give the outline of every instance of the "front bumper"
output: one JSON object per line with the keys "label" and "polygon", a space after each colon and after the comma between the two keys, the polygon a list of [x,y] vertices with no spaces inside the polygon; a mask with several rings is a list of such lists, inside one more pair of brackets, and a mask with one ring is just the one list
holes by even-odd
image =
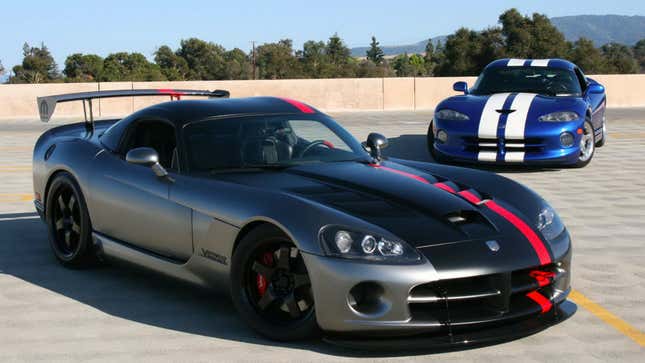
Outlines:
{"label": "front bumper", "polygon": [[[488,335],[503,336],[519,336],[531,334],[563,320],[570,315],[561,310],[570,290],[570,249],[551,265],[483,275],[478,275],[441,280],[435,268],[428,262],[417,265],[379,265],[308,254],[303,254],[312,283],[318,324],[327,334],[329,340],[343,345],[357,340],[378,341],[394,337],[403,341],[419,339],[427,345],[433,341],[438,345],[462,343],[466,341],[485,341]],[[540,284],[527,277],[534,269],[554,273],[548,284]],[[526,293],[537,291],[548,300],[549,309],[545,311],[543,306],[530,299]]]}
{"label": "front bumper", "polygon": [[[442,129],[447,135],[447,141],[439,142],[435,137],[433,147],[436,153],[446,159],[463,162],[474,162],[486,164],[516,164],[539,165],[571,165],[576,163],[580,154],[579,145],[582,137],[577,131],[583,127],[582,122],[555,122],[551,123],[541,122],[532,122],[533,126],[527,130],[523,139],[506,139],[502,137],[487,139],[477,137],[477,130],[473,130],[468,126],[455,122],[437,120],[432,123],[433,128],[427,131],[435,134]],[[560,135],[566,132],[573,136],[573,145],[568,147],[561,145]]]}

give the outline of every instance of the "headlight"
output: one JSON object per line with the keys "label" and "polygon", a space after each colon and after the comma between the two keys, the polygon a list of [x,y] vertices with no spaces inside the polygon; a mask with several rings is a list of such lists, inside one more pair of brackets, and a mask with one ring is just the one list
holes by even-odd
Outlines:
{"label": "headlight", "polygon": [[543,115],[538,118],[539,121],[554,122],[562,122],[578,120],[580,116],[577,113],[569,111],[563,111],[561,112],[555,112]]}
{"label": "headlight", "polygon": [[542,233],[545,238],[550,241],[555,240],[564,230],[564,226],[556,212],[548,204],[544,203],[542,209],[538,215],[537,220],[536,226],[538,230]]}
{"label": "headlight", "polygon": [[465,121],[470,119],[467,115],[454,110],[448,109],[444,109],[437,111],[435,114],[435,118],[438,119],[446,120],[450,120]]}
{"label": "headlight", "polygon": [[353,259],[361,259],[376,262],[398,264],[408,264],[419,263],[421,260],[419,253],[412,247],[403,241],[390,239],[374,234],[356,231],[338,226],[326,226],[321,229],[320,236],[321,243],[324,251],[329,256]]}

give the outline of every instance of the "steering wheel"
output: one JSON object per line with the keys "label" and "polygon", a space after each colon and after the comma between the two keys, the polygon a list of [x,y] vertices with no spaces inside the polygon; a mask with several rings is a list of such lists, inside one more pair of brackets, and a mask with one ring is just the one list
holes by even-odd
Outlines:
{"label": "steering wheel", "polygon": [[315,140],[311,142],[298,154],[298,158],[304,157],[303,156],[314,148],[318,146],[323,145],[330,149],[333,149],[334,147],[332,143],[328,141],[324,140]]}

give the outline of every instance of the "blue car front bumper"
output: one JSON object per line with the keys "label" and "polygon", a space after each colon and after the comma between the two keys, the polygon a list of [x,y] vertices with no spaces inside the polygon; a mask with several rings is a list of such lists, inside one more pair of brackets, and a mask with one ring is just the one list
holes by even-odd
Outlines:
{"label": "blue car front bumper", "polygon": [[[451,161],[484,163],[491,164],[559,165],[571,165],[577,163],[580,153],[580,146],[583,121],[575,122],[562,122],[542,123],[540,128],[526,133],[523,139],[507,140],[503,138],[493,138],[485,139],[477,137],[477,131],[466,127],[459,121],[450,121],[434,120],[432,129],[428,131],[433,133],[433,147],[436,155]],[[561,139],[562,133],[567,133],[574,139],[570,146],[563,146]],[[440,141],[437,136],[440,131],[444,132],[447,137],[445,141]]]}

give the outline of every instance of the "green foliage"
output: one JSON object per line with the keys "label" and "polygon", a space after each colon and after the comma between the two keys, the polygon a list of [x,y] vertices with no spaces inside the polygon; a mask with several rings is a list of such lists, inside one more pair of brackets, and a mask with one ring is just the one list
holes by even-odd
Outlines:
{"label": "green foliage", "polygon": [[65,61],[65,66],[63,73],[66,77],[65,82],[93,82],[99,80],[103,70],[104,61],[100,56],[92,54],[86,54],[76,53],[76,54],[69,55]]}
{"label": "green foliage", "polygon": [[164,46],[159,47],[155,53],[154,61],[159,66],[162,73],[169,81],[181,81],[187,79],[189,71],[188,63],[185,58],[178,55],[169,47],[164,45]]}
{"label": "green foliage", "polygon": [[[499,26],[478,31],[462,28],[448,36],[444,44],[427,42],[424,54],[402,54],[388,60],[376,39],[373,35],[364,60],[352,58],[350,50],[336,33],[326,41],[308,40],[301,49],[295,50],[290,39],[260,45],[256,51],[256,66],[260,79],[364,77],[400,77],[477,75],[491,61],[501,58],[566,58],[577,64],[587,73],[626,73],[645,72],[645,39],[640,40],[633,48],[612,42],[597,49],[589,39],[581,38],[573,43],[569,43],[545,15],[535,13],[525,17],[514,8],[499,15]],[[174,50],[164,44],[154,52],[154,63],[149,62],[143,54],[122,52],[111,54],[104,59],[97,55],[76,53],[66,57],[63,73],[65,82],[194,80],[252,79],[253,69],[251,56],[241,49],[226,50],[221,45],[195,38],[181,40],[179,49]],[[62,80],[54,60],[46,46],[32,47],[24,43],[22,64],[12,67],[13,74],[7,82],[20,83],[58,82]],[[5,71],[0,62],[0,76]]]}
{"label": "green foliage", "polygon": [[103,62],[103,72],[101,76],[101,81],[159,81],[167,79],[162,73],[159,65],[150,62],[140,53],[134,53],[121,52],[108,55]]}
{"label": "green foliage", "polygon": [[607,74],[617,74],[636,73],[638,70],[638,65],[630,47],[616,43],[609,43],[601,47],[601,51],[607,62],[605,70]]}
{"label": "green foliage", "polygon": [[32,47],[27,42],[23,46],[23,59],[22,64],[13,67],[14,76],[9,79],[10,83],[43,83],[60,81],[57,65],[47,47],[43,44],[39,47]]}
{"label": "green foliage", "polygon": [[297,78],[301,75],[299,64],[295,58],[291,39],[283,39],[275,43],[269,43],[259,46],[256,50],[257,63],[259,67],[260,78],[267,79],[274,79]]}
{"label": "green foliage", "polygon": [[640,39],[635,45],[633,49],[633,53],[635,58],[639,65],[639,72],[644,74],[645,70],[645,39]]}
{"label": "green foliage", "polygon": [[309,78],[328,78],[331,76],[332,72],[331,66],[328,60],[325,48],[325,43],[321,41],[313,41],[311,40],[304,43],[302,50],[297,52],[296,55],[299,58],[302,65],[302,69],[305,76]]}
{"label": "green foliage", "polygon": [[606,61],[603,55],[599,49],[595,47],[592,41],[586,38],[581,38],[573,43],[569,59],[581,68],[583,72],[593,74],[604,73],[606,68]]}
{"label": "green foliage", "polygon": [[370,61],[377,65],[381,64],[383,62],[384,58],[384,53],[382,49],[380,48],[379,43],[373,35],[371,39],[370,47],[366,52],[366,58]]}
{"label": "green foliage", "polygon": [[224,57],[226,63],[225,70],[225,79],[251,79],[253,71],[251,62],[248,56],[240,48],[235,48],[232,50],[225,52]]}
{"label": "green foliage", "polygon": [[1,60],[0,63],[0,76],[2,76],[4,74],[5,70],[3,66]]}
{"label": "green foliage", "polygon": [[218,80],[226,78],[225,61],[225,50],[222,46],[195,38],[191,38],[186,40],[182,40],[176,54],[181,57],[187,62],[188,68],[188,72],[187,79],[192,80]]}

